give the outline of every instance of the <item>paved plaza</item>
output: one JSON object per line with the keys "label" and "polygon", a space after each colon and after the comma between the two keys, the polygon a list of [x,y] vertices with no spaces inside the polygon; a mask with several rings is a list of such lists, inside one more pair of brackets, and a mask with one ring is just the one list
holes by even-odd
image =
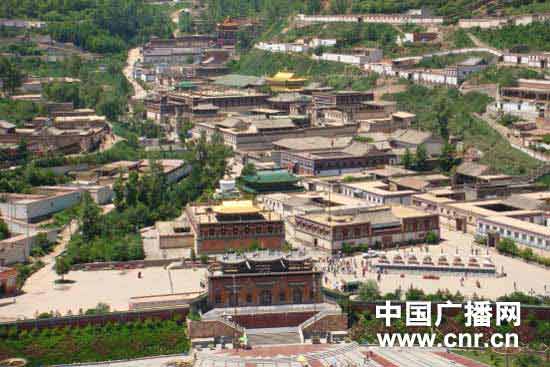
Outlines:
{"label": "paved plaza", "polygon": [[[491,299],[495,299],[505,294],[509,294],[517,290],[525,293],[550,294],[550,271],[534,264],[529,264],[522,260],[498,254],[494,248],[489,248],[489,254],[499,274],[503,270],[507,275],[503,277],[495,277],[480,275],[468,275],[464,280],[464,285],[460,282],[461,277],[452,275],[442,275],[437,279],[424,279],[422,275],[404,272],[391,274],[383,274],[379,283],[379,288],[383,293],[392,292],[399,288],[405,291],[412,286],[423,290],[428,293],[433,293],[440,289],[448,289],[454,293],[458,291],[467,296],[472,296],[476,294]],[[479,250],[479,256],[486,256],[487,248],[475,245],[471,235],[441,228],[443,241],[438,246],[428,246],[429,254],[436,258],[443,253],[453,257],[457,252],[464,256],[469,255],[472,247]],[[375,272],[369,272],[363,277],[359,267],[356,274],[339,273],[335,275],[327,273],[328,283],[324,282],[327,287],[334,288],[340,285],[345,281],[357,280],[378,279]],[[398,250],[391,250],[387,252],[388,259],[398,253],[402,255],[411,251],[411,248]],[[412,249],[417,256],[427,254],[424,249],[416,247]],[[362,259],[360,255],[355,257],[356,264],[360,264]],[[479,280],[480,288],[476,287]]]}
{"label": "paved plaza", "polygon": [[486,367],[484,365],[466,358],[447,352],[443,349],[411,348],[383,348],[362,346],[353,342],[344,344],[298,345],[284,345],[255,347],[251,350],[242,350],[212,351],[198,352],[195,367],[302,367],[306,364],[311,367],[432,367]]}
{"label": "paved plaza", "polygon": [[[148,268],[126,270],[72,271],[65,277],[76,283],[59,285],[53,283],[58,277],[54,272],[43,269],[35,274],[28,280],[23,289],[25,293],[15,298],[15,303],[0,308],[0,321],[11,320],[19,318],[32,318],[37,312],[59,311],[63,316],[70,310],[76,315],[80,309],[84,310],[95,307],[100,302],[108,304],[115,310],[128,310],[130,297],[200,291],[200,281],[205,277],[206,269],[176,269],[168,270],[161,267],[152,267]],[[138,280],[138,271],[143,275]]]}
{"label": "paved plaza", "polygon": [[[206,269],[178,269],[168,270],[162,267],[129,270],[71,271],[66,278],[76,282],[72,284],[56,285],[53,281],[59,277],[52,270],[53,260],[28,280],[23,289],[24,294],[15,298],[15,303],[0,307],[0,321],[34,317],[37,312],[57,311],[64,315],[70,310],[73,314],[94,307],[100,302],[108,304],[115,310],[126,310],[129,306],[129,298],[134,297],[200,291],[200,281],[206,276]],[[399,273],[382,275],[379,285],[382,292],[392,292],[399,288],[405,291],[412,286],[431,293],[441,289],[447,289],[454,293],[458,291],[467,296],[477,295],[492,299],[517,290],[527,293],[550,294],[550,271],[533,264],[528,264],[521,260],[499,255],[495,249],[489,249],[489,254],[499,273],[503,269],[507,276],[503,277],[477,276],[469,275],[461,285],[460,276],[443,275],[436,279],[424,279],[421,274]],[[443,253],[454,255],[457,251],[464,255],[469,254],[473,245],[484,257],[487,250],[473,244],[473,236],[466,234],[442,229],[442,245],[428,247],[430,252],[435,257]],[[367,272],[364,278],[359,268],[355,274],[341,273],[327,275],[328,282],[324,285],[333,288],[339,286],[343,281],[377,279],[376,272]],[[388,257],[411,250],[412,249],[389,250]],[[422,248],[413,248],[417,255],[421,254]],[[359,265],[362,259],[360,255],[354,258]],[[142,272],[142,278],[138,280],[138,272]],[[315,257],[324,256],[316,252]],[[476,287],[479,280],[480,288]]]}

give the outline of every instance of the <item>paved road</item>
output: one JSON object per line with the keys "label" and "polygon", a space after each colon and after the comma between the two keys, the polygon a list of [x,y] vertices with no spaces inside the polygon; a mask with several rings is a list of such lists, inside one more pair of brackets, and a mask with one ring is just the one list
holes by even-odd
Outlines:
{"label": "paved road", "polygon": [[132,70],[134,63],[140,59],[140,47],[135,47],[137,48],[130,49],[128,53],[127,63],[123,71],[124,74],[128,81],[132,84],[134,90],[133,99],[143,99],[146,97],[147,93],[143,87],[133,79],[132,74]]}

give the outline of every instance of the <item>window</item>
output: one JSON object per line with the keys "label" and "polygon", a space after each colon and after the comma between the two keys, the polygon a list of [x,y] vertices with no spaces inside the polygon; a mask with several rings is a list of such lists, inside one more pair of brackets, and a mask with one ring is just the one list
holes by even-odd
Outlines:
{"label": "window", "polygon": [[246,301],[248,304],[252,303],[252,294],[250,293],[249,292],[246,296]]}
{"label": "window", "polygon": [[262,290],[260,294],[260,304],[263,305],[271,305],[272,303],[272,295],[270,290]]}
{"label": "window", "polygon": [[279,294],[279,301],[280,303],[284,303],[286,300],[286,295],[284,291],[281,291]]}
{"label": "window", "polygon": [[221,304],[222,300],[221,302],[221,294],[218,292],[216,292],[215,295],[215,304]]}
{"label": "window", "polygon": [[303,297],[302,292],[300,288],[294,288],[292,293],[293,301],[294,304],[301,304],[302,302]]}

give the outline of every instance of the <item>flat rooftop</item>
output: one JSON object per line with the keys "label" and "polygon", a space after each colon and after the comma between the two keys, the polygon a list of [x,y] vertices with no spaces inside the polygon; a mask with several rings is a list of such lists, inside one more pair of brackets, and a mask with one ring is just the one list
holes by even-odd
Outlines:
{"label": "flat rooftop", "polygon": [[[456,202],[447,204],[447,207],[463,211],[469,212],[469,213],[485,217],[491,217],[500,216],[507,217],[511,215],[527,215],[540,213],[540,211],[534,210],[526,210],[522,208],[516,208],[506,205],[504,201],[499,199],[480,201],[466,202]],[[498,211],[492,208],[503,204],[503,210]]]}
{"label": "flat rooftop", "polygon": [[189,206],[186,211],[200,224],[210,224],[229,222],[238,222],[243,223],[250,222],[281,221],[281,216],[271,211],[263,209],[253,204],[252,201],[233,201],[235,202],[225,201],[221,205],[213,206],[209,205]]}
{"label": "flat rooftop", "polygon": [[351,188],[358,190],[363,191],[382,196],[396,196],[411,195],[417,192],[414,190],[401,190],[389,191],[389,185],[381,181],[365,181],[363,182],[359,182],[345,183],[344,185]]}
{"label": "flat rooftop", "polygon": [[501,225],[503,226],[515,228],[522,231],[528,231],[528,232],[550,238],[550,227],[526,221],[521,220],[507,216],[492,216],[490,217],[484,218],[484,220],[492,223]]}

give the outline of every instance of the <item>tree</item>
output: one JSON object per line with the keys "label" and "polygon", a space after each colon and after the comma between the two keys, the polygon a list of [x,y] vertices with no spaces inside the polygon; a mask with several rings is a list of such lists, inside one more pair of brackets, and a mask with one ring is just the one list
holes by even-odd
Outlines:
{"label": "tree", "polygon": [[0,219],[0,241],[5,239],[9,238],[10,234],[9,230],[7,225],[1,217]]}
{"label": "tree", "polygon": [[431,231],[429,232],[428,232],[425,239],[426,243],[431,244],[437,244],[439,241],[439,236],[435,233]]}
{"label": "tree", "polygon": [[330,5],[330,7],[333,13],[338,14],[342,14],[346,13],[350,5],[350,4],[349,0],[331,0]]}
{"label": "tree", "polygon": [[380,291],[378,285],[374,280],[371,279],[361,285],[359,289],[359,298],[363,301],[368,301],[370,302],[375,301],[380,299]]}
{"label": "tree", "polygon": [[16,89],[21,85],[23,79],[23,75],[18,67],[7,58],[5,57],[0,57],[0,81],[2,81],[2,88],[4,92],[9,94],[14,93]]}
{"label": "tree", "polygon": [[439,165],[441,170],[445,172],[450,172],[453,167],[455,166],[456,162],[454,155],[455,151],[454,146],[446,142],[443,148],[442,153],[439,159]]}
{"label": "tree", "polygon": [[93,200],[91,196],[88,192],[84,192],[82,199],[82,206],[80,218],[80,227],[84,241],[90,241],[100,234],[101,227],[99,222],[100,220],[101,210],[97,204]]}
{"label": "tree", "polygon": [[24,139],[23,139],[18,142],[16,150],[18,159],[19,159],[24,162],[27,162],[29,157],[28,145],[26,140]]}
{"label": "tree", "polygon": [[402,160],[403,165],[406,169],[410,169],[413,165],[413,157],[409,149],[410,148],[406,148]]}
{"label": "tree", "polygon": [[417,147],[414,161],[414,165],[416,169],[421,170],[421,171],[426,169],[427,167],[427,159],[428,157],[426,148],[424,144],[421,144]]}
{"label": "tree", "polygon": [[253,163],[248,163],[246,164],[245,164],[241,172],[241,176],[255,176],[257,173],[257,171]]}
{"label": "tree", "polygon": [[118,211],[122,211],[124,209],[125,201],[125,188],[124,183],[121,174],[116,180],[113,186],[114,197],[113,200],[115,207]]}
{"label": "tree", "polygon": [[126,205],[129,206],[134,206],[137,204],[138,196],[138,187],[139,177],[137,172],[133,171],[131,172],[130,172],[128,180],[126,184]]}
{"label": "tree", "polygon": [[64,279],[64,276],[69,273],[70,269],[70,264],[68,260],[65,256],[59,256],[56,258],[55,265],[55,271],[57,275],[61,276],[61,280],[63,283]]}

